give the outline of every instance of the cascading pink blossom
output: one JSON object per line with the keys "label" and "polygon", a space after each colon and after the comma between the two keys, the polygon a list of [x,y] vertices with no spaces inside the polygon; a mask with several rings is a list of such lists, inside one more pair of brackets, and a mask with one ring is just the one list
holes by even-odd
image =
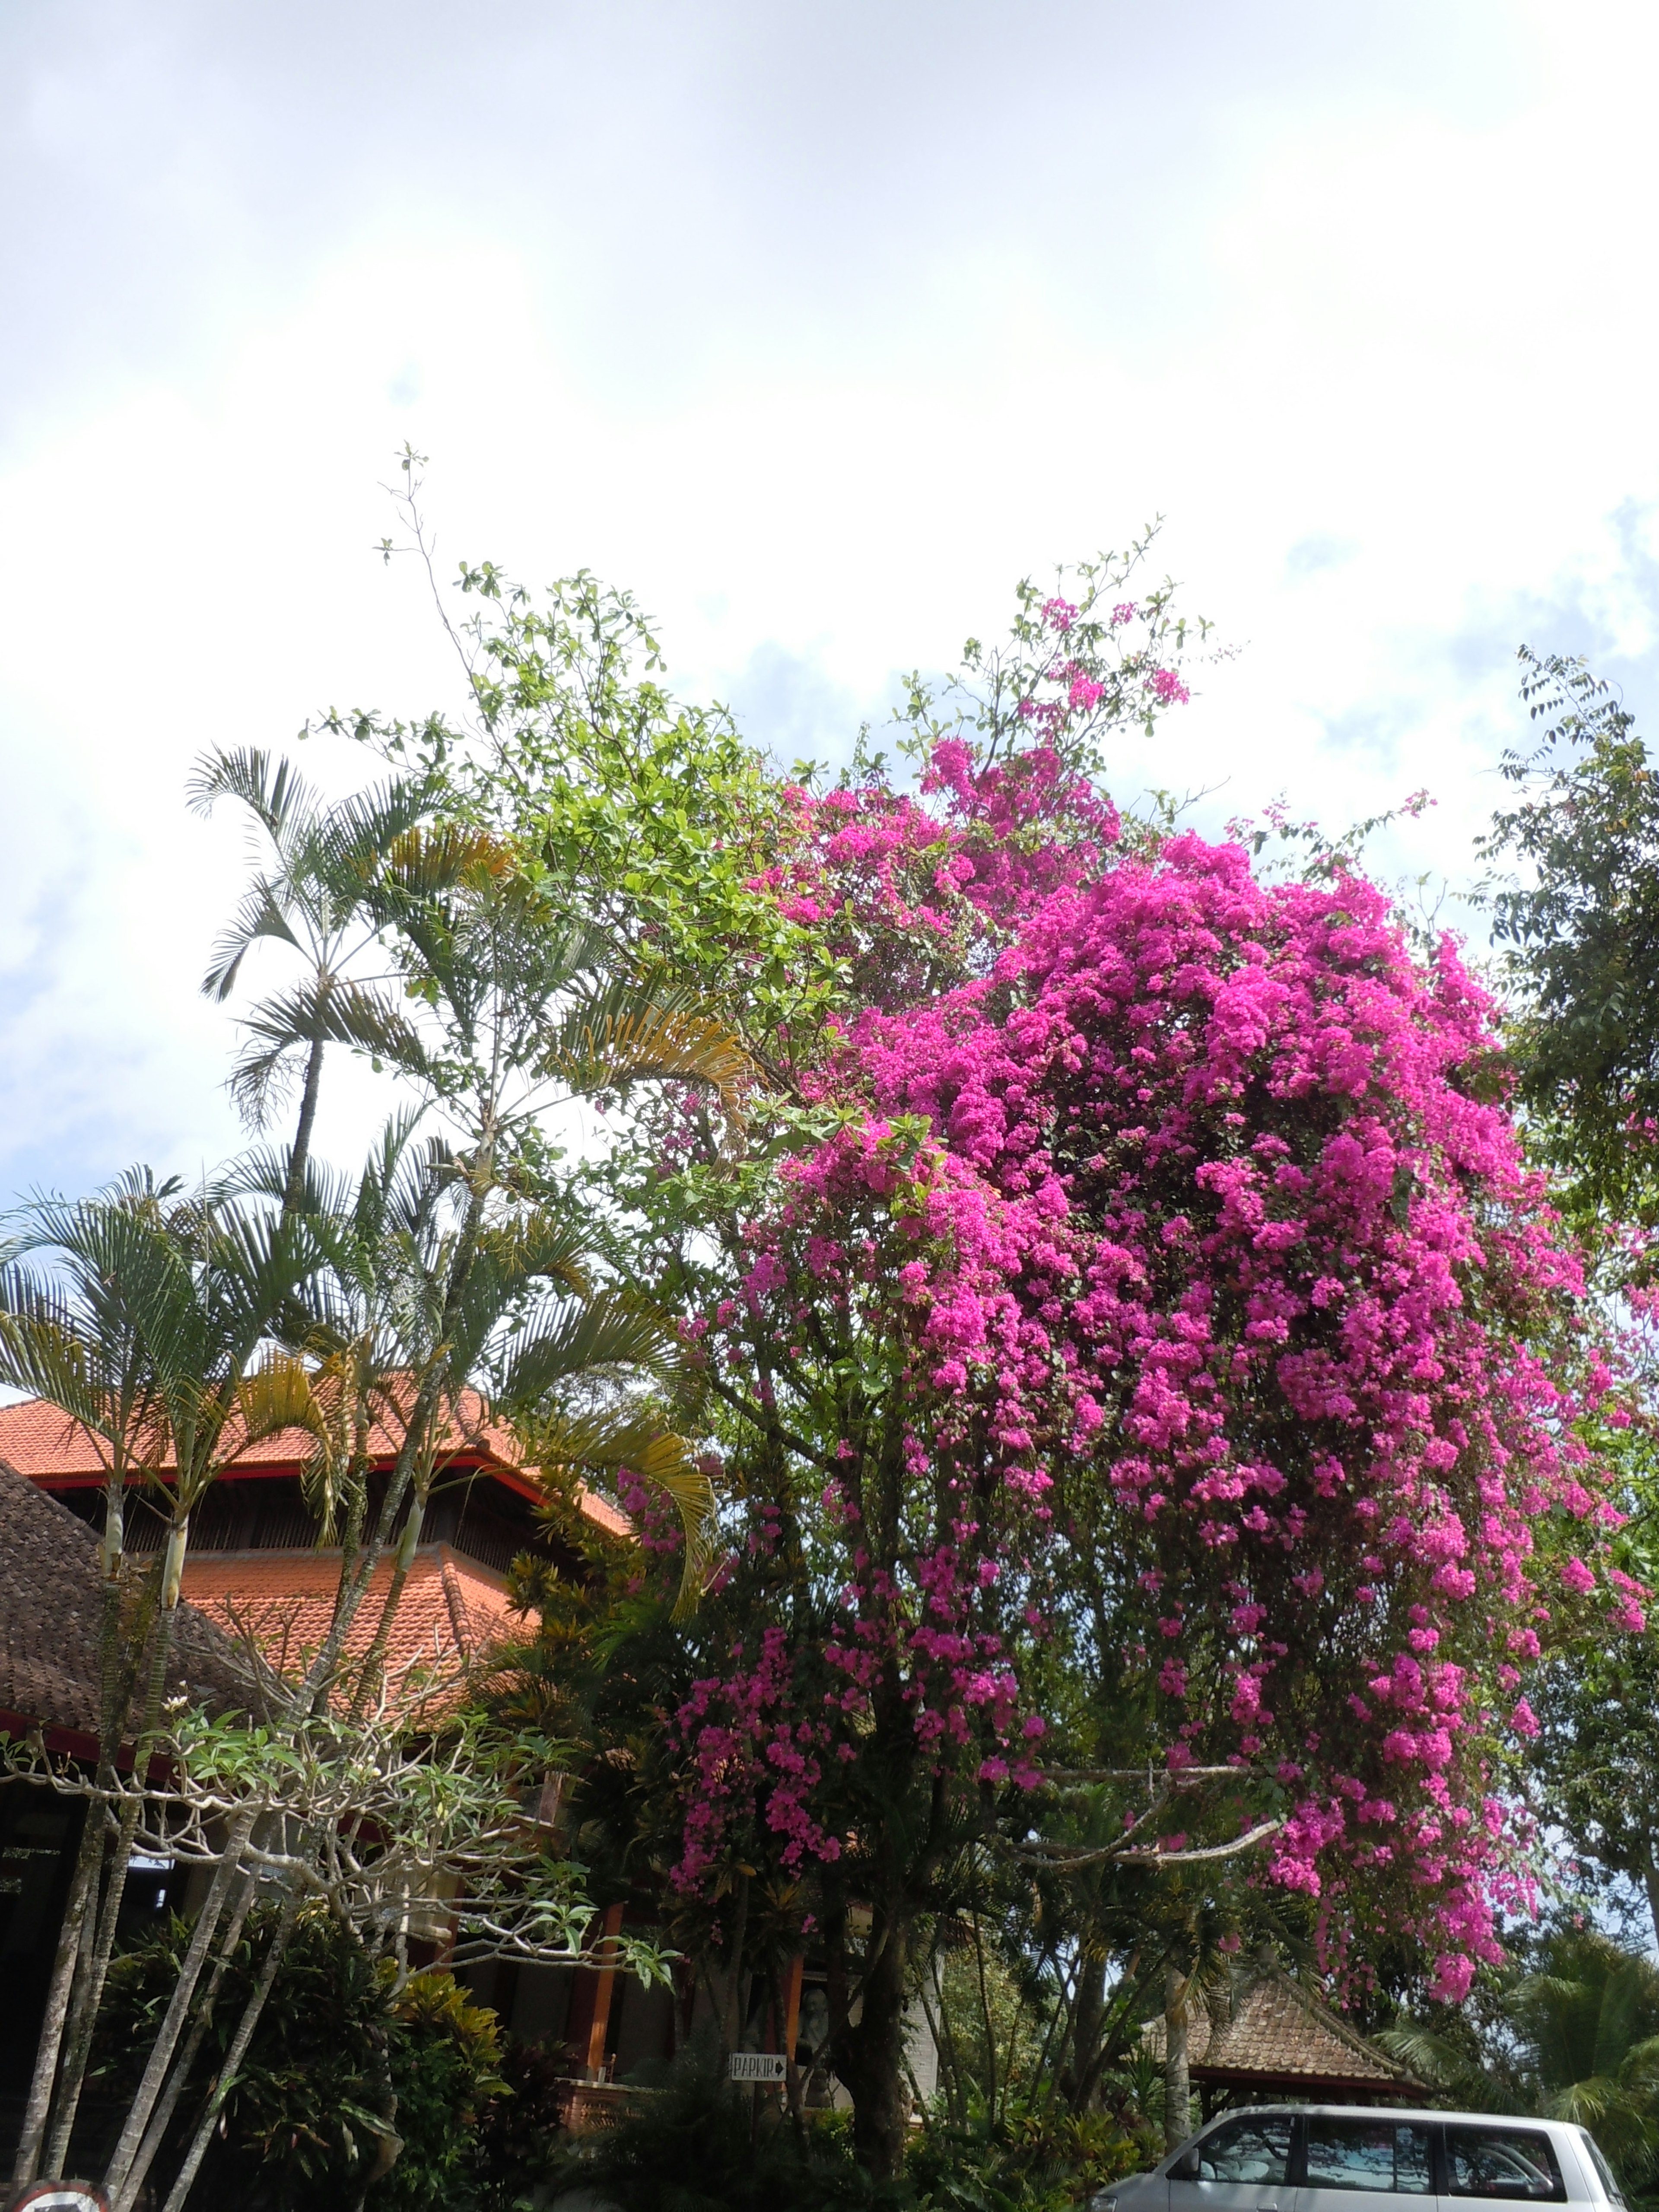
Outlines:
{"label": "cascading pink blossom", "polygon": [[[820,1502],[820,1540],[843,1563],[838,1628],[820,1650],[790,1652],[780,1631],[750,1663],[699,1686],[677,1721],[694,1777],[679,1881],[696,1883],[738,1798],[783,1839],[786,1864],[839,1854],[837,1792],[883,1696],[902,1698],[920,1755],[971,1784],[1036,1785],[1045,1721],[1028,1686],[1078,1546],[1109,1544],[1130,1566],[1123,1626],[1166,1715],[1170,1765],[1227,1759],[1278,1792],[1270,1879],[1316,1896],[1389,1880],[1409,1898],[1449,1996],[1495,1951],[1495,1914],[1526,1900],[1510,1812],[1492,1790],[1486,1743],[1537,1728],[1516,1686],[1557,1603],[1602,1603],[1622,1626],[1643,1593],[1607,1575],[1592,1539],[1609,1512],[1540,1344],[1570,1328],[1580,1280],[1489,1082],[1493,1011],[1448,941],[1426,967],[1409,956],[1382,893],[1352,877],[1318,887],[1259,882],[1243,848],[1182,836],[1147,859],[1119,851],[1117,817],[1042,744],[987,775],[950,742],[937,748],[925,787],[943,811],[878,791],[794,797],[793,859],[762,885],[797,915],[830,915],[887,988],[849,1016],[809,1089],[835,1126],[782,1168],[775,1205],[751,1224],[740,1292],[694,1322],[696,1340],[768,1404],[791,1395],[830,1419],[802,1336],[815,1306],[869,1349],[902,1413],[902,1505],[878,1542],[861,1503],[872,1436],[842,1439]],[[1553,1512],[1583,1522],[1583,1540],[1547,1588],[1536,1572],[1535,1530]],[[922,988],[917,945],[959,955],[948,988]],[[1063,666],[1040,727],[1089,679]]]}

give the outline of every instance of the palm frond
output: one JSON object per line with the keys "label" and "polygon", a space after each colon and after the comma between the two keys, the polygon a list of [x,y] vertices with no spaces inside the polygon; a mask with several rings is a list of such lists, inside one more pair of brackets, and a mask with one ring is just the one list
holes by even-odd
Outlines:
{"label": "palm frond", "polygon": [[544,1468],[553,1475],[596,1470],[614,1474],[624,1469],[662,1491],[675,1505],[684,1536],[685,1558],[675,1613],[681,1618],[693,1610],[707,1583],[714,1556],[717,1501],[711,1480],[696,1464],[686,1441],[631,1409],[620,1414],[595,1413],[551,1418],[537,1425],[537,1446]]}
{"label": "palm frond", "polygon": [[497,1395],[504,1408],[527,1413],[573,1379],[606,1373],[626,1374],[643,1368],[660,1375],[672,1372],[678,1363],[678,1341],[659,1313],[624,1292],[604,1291],[586,1299],[558,1299],[508,1342]]}
{"label": "palm frond", "polygon": [[234,988],[244,958],[260,939],[279,939],[300,950],[300,940],[276,898],[274,889],[267,878],[259,876],[242,894],[233,918],[215,941],[201,987],[203,994],[222,1003]]}
{"label": "palm frond", "polygon": [[290,838],[296,824],[314,818],[321,804],[319,795],[286,758],[276,761],[264,748],[214,749],[199,757],[186,784],[187,800],[193,811],[208,816],[220,799],[235,799],[254,815],[280,850]]}
{"label": "palm frond", "polygon": [[740,1119],[744,1094],[756,1077],[755,1065],[729,1028],[704,1005],[685,993],[654,991],[620,981],[583,996],[557,1018],[545,1037],[540,1071],[580,1096],[621,1090],[644,1080],[684,1080],[714,1090],[729,1119]]}

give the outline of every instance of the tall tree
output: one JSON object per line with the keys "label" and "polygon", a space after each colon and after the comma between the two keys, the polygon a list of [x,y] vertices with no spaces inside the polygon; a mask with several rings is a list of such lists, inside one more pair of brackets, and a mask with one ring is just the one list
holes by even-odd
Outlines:
{"label": "tall tree", "polygon": [[[499,803],[532,852],[584,808],[626,822],[636,866],[584,894],[623,939],[724,983],[769,1091],[751,1103],[745,1158],[694,1099],[641,1109],[590,1182],[630,1276],[682,1320],[702,1367],[733,1505],[731,1566],[677,1653],[661,1652],[640,1805],[679,1796],[678,1838],[641,1836],[732,1978],[758,1899],[793,1893],[830,1954],[834,2065],[854,2093],[860,2153],[890,2172],[903,2142],[902,2020],[926,1941],[973,1849],[1079,1868],[1090,1858],[1042,1809],[1080,1769],[1115,1781],[1119,1828],[1096,1863],[1267,1849],[1273,1881],[1328,1901],[1329,1926],[1408,1915],[1442,1990],[1459,1990],[1490,1951],[1515,1850],[1480,1814],[1536,1631],[1499,1625],[1541,1599],[1533,1546],[1553,1500],[1585,1504],[1560,1611],[1605,1599],[1590,1451],[1563,1426],[1560,1382],[1578,1362],[1576,1273],[1524,1176],[1512,1125],[1493,1091],[1492,1011],[1447,945],[1419,964],[1382,896],[1340,865],[1316,885],[1258,883],[1244,853],[1122,819],[1093,780],[1112,729],[1184,699],[1167,595],[1131,599],[1122,565],[1099,564],[1071,598],[1025,587],[1006,651],[969,647],[958,690],[911,693],[902,731],[920,783],[902,790],[868,748],[837,787],[732,772],[684,833],[667,808],[637,831],[633,798],[711,741],[655,704],[641,723],[607,698],[596,741],[580,623],[567,596],[537,629],[495,571],[465,574],[501,615],[473,628],[481,722],[421,756],[477,811]],[[1114,1688],[1097,1715],[1062,1684],[1094,1676]],[[686,857],[711,839],[708,901]]]}
{"label": "tall tree", "polygon": [[1492,931],[1516,1004],[1509,1037],[1534,1148],[1554,1170],[1585,1226],[1635,1221],[1650,1231],[1659,1221],[1659,781],[1631,713],[1582,659],[1521,649],[1521,697],[1542,732],[1531,750],[1506,752],[1502,770],[1518,796],[1497,815],[1480,849],[1492,865],[1520,862],[1522,873],[1489,882]]}

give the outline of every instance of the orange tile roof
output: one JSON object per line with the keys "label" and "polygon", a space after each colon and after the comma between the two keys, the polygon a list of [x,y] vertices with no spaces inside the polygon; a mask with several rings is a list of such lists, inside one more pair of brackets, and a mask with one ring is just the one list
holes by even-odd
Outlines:
{"label": "orange tile roof", "polygon": [[[76,1484],[102,1480],[106,1471],[98,1444],[86,1429],[47,1401],[34,1397],[0,1407],[0,1464],[39,1482]],[[541,1495],[534,1471],[526,1468],[518,1442],[510,1429],[488,1420],[483,1401],[469,1390],[461,1398],[465,1429],[452,1425],[443,1448],[456,1457],[477,1464],[524,1497]],[[297,1473],[311,1458],[316,1441],[306,1430],[293,1427],[264,1439],[227,1471],[233,1479],[277,1473]],[[582,1485],[577,1494],[583,1516],[609,1534],[623,1537],[632,1530],[628,1517]],[[370,1437],[377,1461],[387,1466],[395,1457],[399,1438],[382,1424],[377,1424]],[[162,1459],[163,1472],[173,1464],[170,1454]]]}
{"label": "orange tile roof", "polygon": [[[324,1641],[331,1617],[340,1561],[337,1551],[199,1553],[186,1557],[182,1590],[191,1605],[234,1637],[252,1638],[282,1671],[297,1671]],[[416,1551],[395,1618],[386,1663],[390,1675],[423,1663],[478,1659],[502,1643],[525,1632],[526,1622],[508,1607],[505,1579],[459,1556],[441,1543]],[[390,1556],[380,1560],[346,1641],[349,1656],[362,1656],[376,1632],[392,1568]]]}

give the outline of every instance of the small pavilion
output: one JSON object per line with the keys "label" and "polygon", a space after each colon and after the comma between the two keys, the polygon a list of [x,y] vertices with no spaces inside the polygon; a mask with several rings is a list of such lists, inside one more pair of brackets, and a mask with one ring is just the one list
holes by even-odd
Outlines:
{"label": "small pavilion", "polygon": [[[1267,1958],[1260,1957],[1233,1970],[1226,1983],[1195,2005],[1188,2030],[1188,2074],[1206,2118],[1224,2106],[1273,2102],[1334,2102],[1366,2106],[1420,2100],[1426,2093],[1408,2070],[1353,2028],[1315,1990]],[[1164,2023],[1158,2020],[1144,2032],[1146,2045],[1162,2056]]]}

